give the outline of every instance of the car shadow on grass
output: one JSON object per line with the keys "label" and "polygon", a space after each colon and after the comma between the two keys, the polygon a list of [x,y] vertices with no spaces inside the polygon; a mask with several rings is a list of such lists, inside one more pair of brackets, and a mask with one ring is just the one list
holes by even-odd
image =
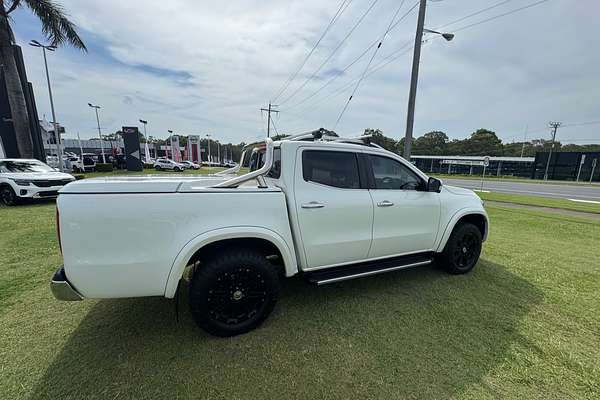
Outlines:
{"label": "car shadow on grass", "polygon": [[59,352],[32,394],[31,399],[52,398],[278,398],[449,398],[471,390],[494,397],[502,394],[487,378],[491,371],[516,358],[515,347],[536,348],[519,333],[521,321],[542,299],[541,291],[500,265],[483,260],[471,274],[460,276],[448,275],[434,268],[413,269],[322,287],[312,286],[298,278],[285,280],[280,301],[274,312],[262,327],[245,335],[225,339],[208,336],[193,324],[184,297],[181,301],[180,322],[175,321],[173,301],[156,298],[99,301],[89,312]]}

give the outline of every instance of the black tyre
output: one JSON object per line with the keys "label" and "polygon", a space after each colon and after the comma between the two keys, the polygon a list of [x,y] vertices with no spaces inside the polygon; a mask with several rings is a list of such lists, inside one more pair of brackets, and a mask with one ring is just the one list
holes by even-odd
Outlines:
{"label": "black tyre", "polygon": [[160,171],[161,169],[162,168],[158,165],[157,165],[153,168],[157,171]]}
{"label": "black tyre", "polygon": [[1,187],[0,188],[0,201],[3,205],[8,206],[13,206],[17,204],[18,199],[15,193],[11,187],[9,186],[3,186]]}
{"label": "black tyre", "polygon": [[482,238],[480,230],[474,225],[469,223],[464,223],[455,227],[448,241],[440,258],[440,262],[447,272],[454,274],[463,274],[471,271],[478,261],[482,247]]}
{"label": "black tyre", "polygon": [[248,249],[234,249],[216,255],[198,267],[191,280],[189,294],[189,305],[195,321],[202,329],[215,336],[226,337],[245,333],[259,326],[268,316],[275,306],[279,292],[279,279],[276,269],[265,258],[264,254]]}

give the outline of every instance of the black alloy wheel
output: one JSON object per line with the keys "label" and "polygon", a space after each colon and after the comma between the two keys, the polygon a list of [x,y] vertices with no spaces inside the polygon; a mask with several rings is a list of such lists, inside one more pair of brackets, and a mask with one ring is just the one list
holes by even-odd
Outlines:
{"label": "black alloy wheel", "polygon": [[0,199],[3,205],[8,206],[12,206],[16,204],[17,202],[17,197],[15,193],[11,187],[7,186],[4,186],[0,188]]}
{"label": "black alloy wheel", "polygon": [[279,293],[279,280],[275,267],[268,262],[263,254],[252,250],[234,249],[220,254],[197,267],[191,281],[189,302],[192,313],[197,324],[206,331],[217,336],[232,336],[250,331],[260,325],[268,316],[274,307]]}
{"label": "black alloy wheel", "polygon": [[463,223],[455,227],[440,258],[446,271],[452,274],[463,274],[472,270],[477,263],[482,249],[482,235],[478,227],[469,223]]}

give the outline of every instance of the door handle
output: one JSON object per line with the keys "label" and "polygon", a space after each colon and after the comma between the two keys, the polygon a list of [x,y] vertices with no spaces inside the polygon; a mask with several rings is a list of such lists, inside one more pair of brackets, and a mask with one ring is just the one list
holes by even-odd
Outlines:
{"label": "door handle", "polygon": [[324,206],[325,205],[315,201],[310,201],[312,202],[306,203],[301,205],[302,208],[309,209],[323,208]]}
{"label": "door handle", "polygon": [[389,207],[394,205],[394,203],[386,200],[377,203],[377,206],[380,207]]}

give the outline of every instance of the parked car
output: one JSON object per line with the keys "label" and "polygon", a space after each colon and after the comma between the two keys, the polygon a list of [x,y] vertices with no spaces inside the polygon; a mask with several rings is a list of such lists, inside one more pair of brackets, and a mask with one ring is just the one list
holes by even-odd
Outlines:
{"label": "parked car", "polygon": [[90,172],[95,171],[96,167],[96,155],[92,153],[84,153],[82,163],[83,161],[83,167],[85,172]]}
{"label": "parked car", "polygon": [[[275,142],[267,138],[262,165],[252,172],[238,177],[233,169],[222,175],[124,179],[88,179],[71,184],[62,190],[58,200],[57,224],[64,262],[52,279],[51,288],[56,298],[62,300],[148,296],[174,297],[182,279],[189,279],[189,303],[193,317],[200,327],[217,336],[230,336],[246,332],[259,326],[274,308],[279,292],[279,277],[301,275],[310,282],[321,285],[438,262],[451,274],[465,274],[475,267],[488,232],[488,217],[479,197],[470,190],[444,185],[437,179],[429,177],[398,155],[361,141],[349,140],[323,141],[316,132]],[[118,231],[98,213],[90,213],[89,204],[111,211],[111,217],[128,228]],[[89,241],[88,230],[96,230],[95,241]],[[106,248],[111,249],[111,257],[107,257]]]}
{"label": "parked car", "polygon": [[58,191],[71,182],[75,181],[75,178],[70,174],[58,172],[53,168],[46,164],[34,159],[0,159],[0,199],[3,204],[9,206],[15,205],[22,199],[52,198],[58,196]]}
{"label": "parked car", "polygon": [[166,170],[183,171],[186,167],[181,163],[176,162],[170,159],[162,158],[160,159],[155,160],[154,164],[154,168],[158,171],[162,170]]}
{"label": "parked car", "polygon": [[184,165],[184,168],[189,169],[199,170],[201,168],[200,165],[191,161],[183,161],[180,163]]}

